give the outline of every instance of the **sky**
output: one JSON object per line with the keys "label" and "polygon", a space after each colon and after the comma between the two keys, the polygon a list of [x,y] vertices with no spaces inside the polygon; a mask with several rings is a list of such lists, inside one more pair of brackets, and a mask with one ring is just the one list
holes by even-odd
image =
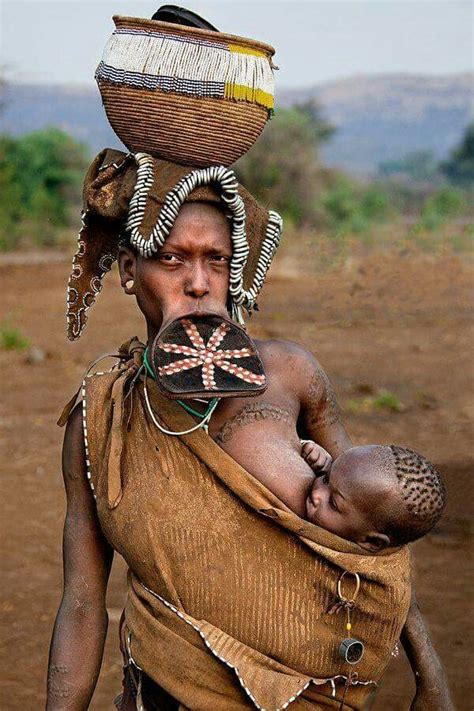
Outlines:
{"label": "sky", "polygon": [[[214,2],[186,0],[186,6],[202,15],[221,30],[266,41],[276,48],[275,62],[281,69],[276,79],[280,87],[302,87],[359,74],[403,73],[436,75],[472,71],[474,67],[473,50],[473,2],[452,0],[309,0],[305,2],[270,0],[221,0]],[[150,17],[161,3],[136,0],[56,0],[0,0],[0,67],[10,81],[93,85],[93,76],[106,41],[113,29],[112,14]]]}

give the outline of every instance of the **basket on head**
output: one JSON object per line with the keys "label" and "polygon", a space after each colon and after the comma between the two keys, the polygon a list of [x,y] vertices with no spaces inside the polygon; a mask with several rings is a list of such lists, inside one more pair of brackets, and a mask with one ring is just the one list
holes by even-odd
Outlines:
{"label": "basket on head", "polygon": [[96,71],[96,77],[106,112],[113,129],[131,152],[143,152],[178,163],[197,166],[221,165],[229,166],[245,153],[256,141],[273,109],[273,48],[260,42],[208,30],[152,20],[114,16],[116,28],[105,48],[102,60]]}

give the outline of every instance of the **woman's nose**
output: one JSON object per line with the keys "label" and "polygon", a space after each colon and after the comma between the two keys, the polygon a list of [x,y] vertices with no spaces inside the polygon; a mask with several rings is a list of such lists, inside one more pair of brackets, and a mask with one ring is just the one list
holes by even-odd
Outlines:
{"label": "woman's nose", "polygon": [[193,264],[189,272],[185,286],[185,293],[196,298],[201,298],[209,292],[209,283],[207,271],[203,265],[197,262],[198,263]]}

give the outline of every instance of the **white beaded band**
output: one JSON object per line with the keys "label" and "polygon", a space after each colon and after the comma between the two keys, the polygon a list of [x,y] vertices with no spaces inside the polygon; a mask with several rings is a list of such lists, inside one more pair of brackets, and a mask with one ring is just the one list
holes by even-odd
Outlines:
{"label": "white beaded band", "polygon": [[167,195],[155,225],[149,237],[145,238],[140,231],[145,211],[148,194],[154,180],[154,162],[152,157],[145,153],[136,153],[134,156],[138,166],[134,193],[130,202],[126,228],[130,236],[130,242],[144,258],[150,257],[162,246],[173,226],[181,206],[193,191],[202,185],[217,184],[220,190],[222,199],[232,214],[232,225],[231,236],[233,247],[233,253],[230,266],[230,275],[229,290],[233,303],[250,311],[254,306],[269,267],[279,243],[282,229],[282,219],[276,212],[270,211],[265,237],[262,243],[253,281],[249,289],[245,290],[243,284],[243,272],[249,256],[249,246],[246,234],[246,219],[244,202],[238,192],[238,183],[233,171],[223,166],[213,166],[192,171],[183,177]]}

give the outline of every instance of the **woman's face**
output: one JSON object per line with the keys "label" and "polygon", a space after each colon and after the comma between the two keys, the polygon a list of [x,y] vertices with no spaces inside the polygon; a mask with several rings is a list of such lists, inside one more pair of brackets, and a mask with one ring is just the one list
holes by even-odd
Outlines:
{"label": "woman's face", "polygon": [[122,284],[128,294],[135,294],[139,308],[146,318],[149,339],[154,339],[161,326],[185,314],[207,312],[226,315],[226,304],[228,295],[230,262],[232,254],[229,222],[218,208],[209,204],[196,202],[183,205],[172,229],[164,244],[155,255],[146,259],[126,248],[122,249],[119,256],[119,266]]}

